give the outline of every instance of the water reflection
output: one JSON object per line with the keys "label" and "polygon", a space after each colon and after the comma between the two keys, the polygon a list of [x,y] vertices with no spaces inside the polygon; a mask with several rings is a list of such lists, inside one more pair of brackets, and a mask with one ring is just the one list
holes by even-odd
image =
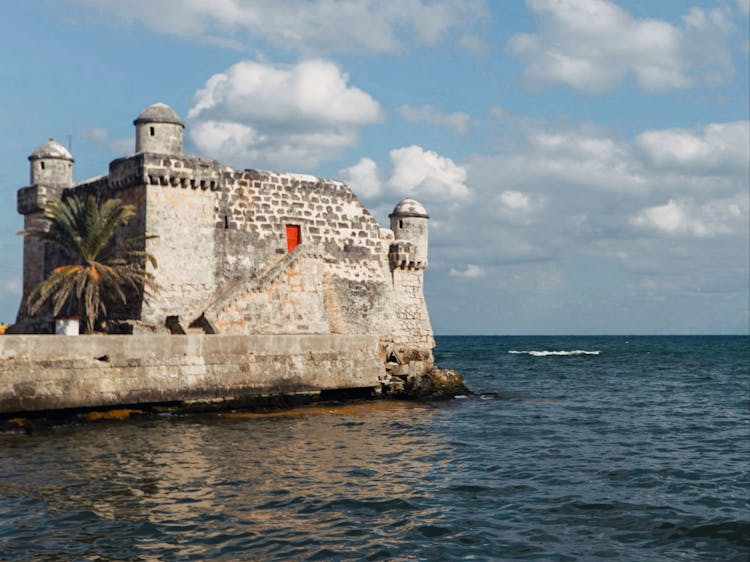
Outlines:
{"label": "water reflection", "polygon": [[[121,556],[205,556],[207,552],[264,552],[271,557],[299,556],[345,542],[355,548],[388,541],[388,530],[411,524],[409,514],[420,508],[420,524],[430,523],[430,513],[419,505],[427,496],[418,484],[450,461],[449,449],[439,445],[427,429],[435,409],[431,406],[392,402],[378,402],[336,407],[316,407],[269,415],[237,414],[105,423],[61,428],[44,436],[0,436],[3,506],[25,501],[34,503],[35,525],[64,531],[65,536],[35,543],[38,554]],[[20,553],[21,541],[17,531],[8,542],[8,554]],[[32,459],[33,466],[17,464],[16,458]],[[374,519],[383,532],[373,534]]]}

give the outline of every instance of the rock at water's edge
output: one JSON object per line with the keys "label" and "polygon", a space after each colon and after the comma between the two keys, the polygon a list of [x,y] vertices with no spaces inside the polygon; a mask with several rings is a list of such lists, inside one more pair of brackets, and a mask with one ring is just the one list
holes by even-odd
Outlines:
{"label": "rock at water's edge", "polygon": [[425,400],[448,399],[463,394],[471,394],[470,390],[465,386],[462,376],[454,370],[433,368],[423,373],[416,375],[409,375],[403,382],[393,377],[387,395],[397,398],[403,398]]}

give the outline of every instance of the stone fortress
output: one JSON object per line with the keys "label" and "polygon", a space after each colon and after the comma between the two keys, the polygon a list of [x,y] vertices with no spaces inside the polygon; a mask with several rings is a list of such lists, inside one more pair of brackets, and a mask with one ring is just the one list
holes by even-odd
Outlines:
{"label": "stone fortress", "polygon": [[[413,199],[401,200],[390,215],[390,229],[382,228],[345,183],[306,175],[249,169],[236,170],[213,159],[183,155],[183,122],[169,106],[158,102],[145,109],[135,120],[135,154],[112,161],[107,174],[74,184],[72,155],[53,139],[36,149],[30,156],[30,185],[18,191],[18,212],[23,215],[25,228],[37,221],[45,202],[67,196],[93,194],[101,200],[114,197],[136,207],[137,213],[121,236],[154,235],[143,247],[157,259],[158,267],[152,270],[158,290],[151,295],[132,295],[127,305],[112,311],[109,329],[131,334],[322,335],[378,336],[381,360],[391,374],[421,374],[433,369],[433,334],[423,293],[423,275],[428,263],[428,216],[423,206]],[[24,240],[23,295],[13,332],[17,334],[49,333],[53,322],[49,312],[30,317],[25,300],[32,289],[60,262],[54,251],[28,236]]]}

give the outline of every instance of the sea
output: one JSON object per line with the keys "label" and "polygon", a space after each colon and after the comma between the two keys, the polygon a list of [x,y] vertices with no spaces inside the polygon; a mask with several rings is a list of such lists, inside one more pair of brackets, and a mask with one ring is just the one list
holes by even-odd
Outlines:
{"label": "sea", "polygon": [[0,561],[211,560],[488,560],[746,561],[750,559],[750,340],[747,336],[677,337],[437,337],[436,359],[440,366],[461,371],[473,394],[442,402],[362,401],[319,404],[285,411],[151,416],[53,426],[43,431],[0,433]]}

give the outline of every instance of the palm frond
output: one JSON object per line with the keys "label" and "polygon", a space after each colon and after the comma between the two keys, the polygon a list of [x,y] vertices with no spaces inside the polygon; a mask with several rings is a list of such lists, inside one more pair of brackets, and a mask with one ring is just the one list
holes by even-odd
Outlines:
{"label": "palm frond", "polygon": [[145,242],[156,237],[152,235],[134,236],[115,243],[115,235],[138,213],[134,205],[123,205],[119,199],[109,199],[99,204],[92,194],[81,200],[75,195],[46,204],[36,226],[20,231],[21,235],[35,238],[61,250],[70,263],[55,268],[46,279],[33,289],[28,298],[29,311],[34,316],[46,302],[51,304],[55,316],[68,303],[74,302],[86,323],[86,331],[91,333],[97,316],[106,317],[110,300],[115,299],[127,304],[126,287],[145,296],[151,290],[157,290],[153,275],[146,270],[146,264],[157,267],[154,256],[145,251]]}

